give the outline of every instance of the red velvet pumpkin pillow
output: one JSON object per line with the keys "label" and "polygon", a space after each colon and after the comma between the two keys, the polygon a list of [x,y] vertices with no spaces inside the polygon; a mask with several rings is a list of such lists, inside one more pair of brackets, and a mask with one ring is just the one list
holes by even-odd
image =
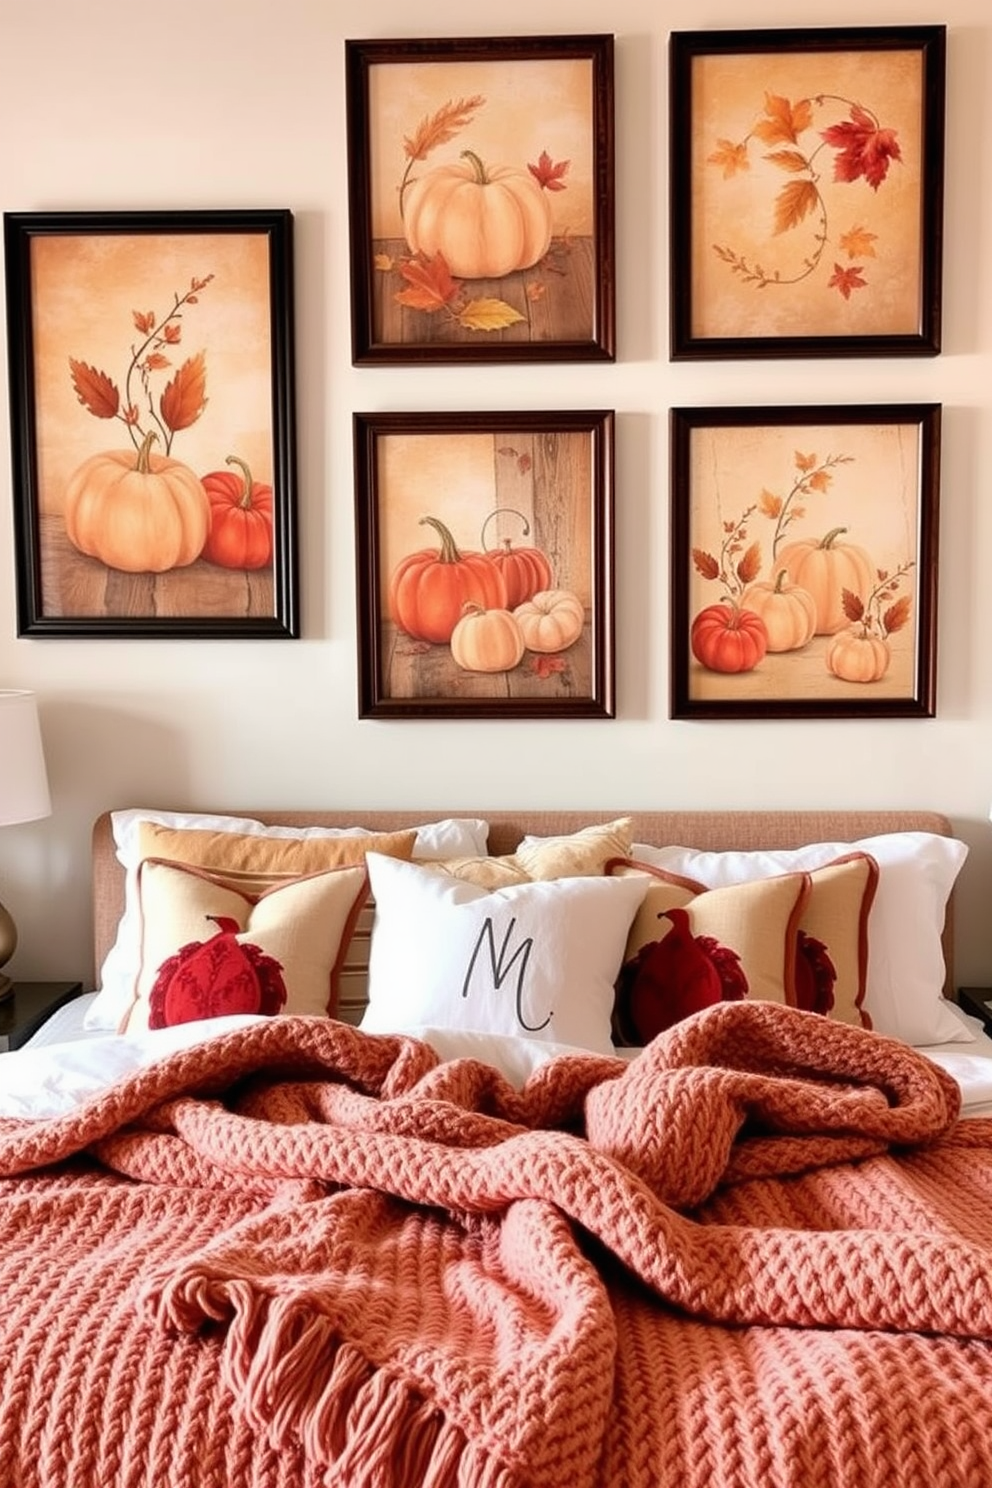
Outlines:
{"label": "red velvet pumpkin pillow", "polygon": [[128,1032],[236,1013],[329,1015],[337,1002],[337,979],[355,922],[369,891],[365,863],[306,874],[257,891],[239,889],[214,872],[153,858],[142,861],[137,875],[140,922],[140,967],[131,1006],[120,1030]]}
{"label": "red velvet pumpkin pillow", "polygon": [[654,880],[633,923],[616,989],[614,1023],[617,1042],[640,1046],[681,1019],[721,1000],[755,999],[781,1002],[863,1027],[871,1024],[862,1009],[867,975],[867,920],[877,881],[877,864],[865,853],[854,853],[822,868],[706,890],[703,886],[660,869],[629,862],[610,862],[607,872],[645,872]]}

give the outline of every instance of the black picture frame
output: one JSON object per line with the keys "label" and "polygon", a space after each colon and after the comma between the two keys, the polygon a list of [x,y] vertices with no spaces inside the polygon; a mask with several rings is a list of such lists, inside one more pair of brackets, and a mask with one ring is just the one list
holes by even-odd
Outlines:
{"label": "black picture frame", "polygon": [[938,518],[941,404],[671,409],[671,717],[679,719],[934,717],[936,704]]}
{"label": "black picture frame", "polygon": [[614,415],[612,410],[362,413],[353,414],[357,565],[359,714],[360,718],[610,718],[614,717]]}
{"label": "black picture frame", "polygon": [[[355,365],[615,360],[614,50],[611,34],[346,41],[346,102],[349,170],[352,354]],[[469,247],[462,239],[444,194],[458,187],[460,213],[486,213],[485,228]],[[549,98],[560,99],[558,116],[545,118]]]}
{"label": "black picture frame", "polygon": [[669,44],[670,118],[670,354],[672,360],[706,359],[935,356],[941,348],[946,29],[942,24],[918,26],[673,32]]}
{"label": "black picture frame", "polygon": [[295,638],[298,634],[292,213],[281,209],[4,213],[4,234],[18,635],[30,637]]}

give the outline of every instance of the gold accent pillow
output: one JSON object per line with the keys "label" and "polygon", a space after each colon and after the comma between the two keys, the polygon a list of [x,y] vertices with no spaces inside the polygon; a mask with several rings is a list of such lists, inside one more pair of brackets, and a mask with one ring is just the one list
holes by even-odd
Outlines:
{"label": "gold accent pillow", "polygon": [[628,858],[632,849],[633,821],[629,816],[599,825],[593,825],[563,836],[525,839],[512,855],[453,858],[428,865],[451,876],[490,890],[531,882],[547,881],[568,877],[598,876],[603,874],[607,863],[613,859]]}
{"label": "gold accent pillow", "polygon": [[285,838],[193,828],[174,828],[143,821],[139,829],[139,859],[156,858],[205,869],[233,887],[252,892],[304,875],[335,867],[363,864],[367,851],[410,861],[417,836],[416,829],[350,836],[302,838]]}

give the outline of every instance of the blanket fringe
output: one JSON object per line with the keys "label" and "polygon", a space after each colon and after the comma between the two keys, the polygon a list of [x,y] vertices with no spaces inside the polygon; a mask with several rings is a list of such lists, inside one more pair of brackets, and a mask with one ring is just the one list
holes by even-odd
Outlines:
{"label": "blanket fringe", "polygon": [[481,1443],[468,1441],[464,1432],[412,1385],[371,1363],[355,1345],[341,1339],[330,1318],[299,1299],[267,1297],[237,1283],[228,1293],[227,1307],[217,1307],[218,1314],[231,1316],[222,1365],[225,1380],[254,1428],[265,1433],[275,1450],[299,1443],[309,1458],[324,1465],[327,1488],[380,1488],[387,1483],[419,1484],[421,1488],[514,1488],[516,1477]]}

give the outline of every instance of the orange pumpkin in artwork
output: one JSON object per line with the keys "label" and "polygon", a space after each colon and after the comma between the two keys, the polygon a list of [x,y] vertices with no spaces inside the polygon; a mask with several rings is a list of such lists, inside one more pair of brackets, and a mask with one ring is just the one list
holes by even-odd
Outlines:
{"label": "orange pumpkin in artwork", "polygon": [[388,584],[388,612],[396,624],[413,638],[434,643],[449,643],[466,605],[472,603],[484,610],[506,608],[506,589],[503,576],[485,554],[459,550],[449,528],[435,516],[423,516],[419,522],[434,527],[440,537],[440,548],[419,550],[406,556],[396,566]]}
{"label": "orange pumpkin in artwork", "polygon": [[240,467],[240,473],[213,471],[202,478],[211,509],[210,531],[203,552],[203,558],[226,568],[252,570],[264,567],[271,561],[273,550],[273,491],[271,485],[255,482],[248,464],[236,455],[228,455],[225,463]]}
{"label": "orange pumpkin in artwork", "polygon": [[750,671],[762,661],[768,649],[768,633],[763,619],[753,611],[739,608],[728,603],[718,602],[705,608],[697,614],[691,625],[690,640],[692,653],[701,664],[709,670],[724,673],[736,673]]}
{"label": "orange pumpkin in artwork", "polygon": [[495,508],[483,524],[481,538],[483,550],[503,575],[507,592],[507,605],[511,610],[531,599],[538,592],[552,588],[553,576],[550,560],[541,549],[533,547],[514,547],[510,538],[504,539],[498,548],[485,549],[485,531],[492,518],[507,510],[521,518],[523,535],[528,536],[531,529],[527,518],[513,508]]}

